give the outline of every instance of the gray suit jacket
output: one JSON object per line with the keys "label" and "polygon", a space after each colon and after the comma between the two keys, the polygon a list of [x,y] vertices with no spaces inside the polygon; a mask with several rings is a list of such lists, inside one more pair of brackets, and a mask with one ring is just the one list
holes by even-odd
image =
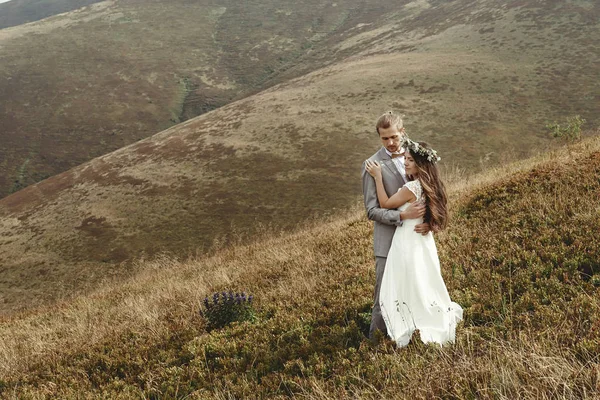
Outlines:
{"label": "gray suit jacket", "polygon": [[[374,222],[374,252],[376,257],[387,257],[396,227],[402,225],[399,210],[389,210],[380,207],[377,197],[375,181],[366,171],[365,167],[365,163],[362,164],[362,178],[364,202],[368,218]],[[384,187],[389,197],[395,194],[405,183],[405,181],[392,160],[383,147],[379,151],[368,159],[377,161],[381,164]]]}

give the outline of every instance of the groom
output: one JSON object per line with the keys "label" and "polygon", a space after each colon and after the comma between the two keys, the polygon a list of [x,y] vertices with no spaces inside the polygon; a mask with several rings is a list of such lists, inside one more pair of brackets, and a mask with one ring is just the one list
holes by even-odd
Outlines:
{"label": "groom", "polygon": [[[386,329],[379,305],[379,293],[388,253],[396,227],[401,226],[403,220],[421,218],[425,213],[425,206],[419,203],[409,206],[404,212],[380,208],[377,196],[375,180],[367,173],[363,162],[362,171],[362,178],[364,202],[368,218],[374,222],[374,251],[376,259],[376,280],[374,292],[374,303],[372,314],[369,337],[373,338],[374,330],[379,330],[386,335]],[[404,149],[400,146],[404,133],[403,122],[400,116],[390,111],[384,114],[377,120],[376,129],[383,147],[369,159],[379,162],[381,166],[384,186],[387,193],[390,197],[400,189],[407,181],[404,166]],[[430,231],[427,222],[416,226],[415,231],[422,234],[426,234]]]}

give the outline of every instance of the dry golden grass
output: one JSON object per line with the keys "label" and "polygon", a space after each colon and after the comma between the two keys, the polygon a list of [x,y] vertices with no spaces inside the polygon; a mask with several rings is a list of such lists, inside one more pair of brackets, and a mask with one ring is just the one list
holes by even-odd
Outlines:
{"label": "dry golden grass", "polygon": [[[71,302],[26,314],[5,318],[0,326],[0,376],[10,376],[25,368],[42,357],[51,359],[86,347],[131,328],[148,329],[158,337],[167,329],[165,317],[175,309],[185,309],[192,314],[196,312],[205,294],[239,281],[241,276],[259,276],[268,272],[273,264],[300,259],[304,262],[313,262],[319,255],[314,251],[322,238],[334,232],[341,234],[348,221],[359,219],[360,212],[354,211],[350,215],[326,224],[280,237],[266,238],[250,245],[233,246],[215,250],[217,255],[180,262],[168,257],[160,257],[151,261],[140,260],[144,265],[141,273],[121,284],[107,285],[88,296],[81,296]],[[290,279],[302,278],[300,290],[309,292],[319,281],[305,270],[302,263],[296,263],[293,269],[286,271]],[[286,290],[291,281],[277,283],[277,288],[268,288],[268,292],[255,292],[257,296],[274,296]],[[311,246],[314,252],[306,252],[307,246]]]}
{"label": "dry golden grass", "polygon": [[[265,231],[255,243],[215,249],[212,256],[180,261],[167,257],[138,261],[145,266],[138,275],[121,284],[113,284],[59,306],[2,319],[0,331],[0,392],[5,398],[54,396],[77,399],[86,390],[91,397],[169,396],[171,388],[163,383],[177,379],[192,398],[282,397],[290,395],[307,398],[476,398],[515,399],[593,398],[600,394],[600,365],[596,356],[568,341],[591,339],[569,329],[574,314],[565,308],[562,323],[550,309],[537,309],[539,321],[555,321],[550,325],[528,325],[525,314],[514,314],[509,310],[493,309],[481,311],[473,301],[473,282],[500,282],[502,272],[484,264],[486,259],[510,255],[511,249],[499,254],[487,249],[484,242],[468,244],[471,240],[501,241],[504,236],[517,234],[512,227],[504,231],[471,223],[463,214],[478,204],[480,196],[489,196],[499,202],[503,191],[523,182],[523,178],[560,165],[585,177],[587,160],[600,154],[600,136],[572,146],[472,176],[447,177],[454,213],[454,226],[437,236],[444,272],[451,295],[464,304],[468,318],[459,332],[456,345],[441,349],[416,343],[398,351],[387,341],[372,349],[365,340],[339,333],[336,329],[353,329],[353,313],[369,304],[373,275],[370,223],[365,221],[364,211],[357,205],[330,221],[275,238]],[[197,316],[203,296],[226,288],[243,289],[254,294],[263,313],[275,315],[255,325],[241,325],[206,335]],[[281,377],[264,374],[261,383],[253,378],[261,369],[259,352],[254,366],[234,368],[236,356],[278,337],[273,353],[295,348],[313,330],[315,342],[332,335],[335,352],[325,347],[312,349],[318,357],[337,359],[341,351],[348,359],[332,365],[339,373],[318,372],[310,357],[287,360]],[[147,362],[149,370],[133,380],[125,369],[122,383],[117,385],[102,379],[103,369],[124,352],[127,359],[190,351],[193,361]],[[522,199],[525,208],[547,207],[566,215],[579,215],[598,222],[597,192],[568,201],[578,203],[573,207],[557,197],[557,204],[548,204],[548,193],[541,192]],[[600,312],[598,297],[576,285],[576,276],[569,277],[549,297],[568,296],[588,303],[586,312],[598,319]],[[198,357],[198,350],[222,352],[222,362],[232,364],[221,369]],[[471,260],[456,260],[454,251],[462,257],[484,257],[475,263],[479,270],[454,271],[453,263],[469,264]],[[104,354],[103,367],[85,365],[99,353]],[[487,294],[492,305],[499,294],[492,283]],[[208,388],[199,383],[208,376],[215,385]],[[227,373],[228,368],[243,369],[234,373],[235,381]],[[491,216],[502,204],[490,204]],[[180,368],[189,369],[185,375],[174,375]],[[513,290],[518,291],[517,269]],[[546,249],[541,242],[537,250],[541,254]],[[507,307],[519,307],[516,298]],[[184,386],[201,385],[190,392]],[[574,182],[564,181],[564,189]],[[596,323],[588,319],[579,323]]]}

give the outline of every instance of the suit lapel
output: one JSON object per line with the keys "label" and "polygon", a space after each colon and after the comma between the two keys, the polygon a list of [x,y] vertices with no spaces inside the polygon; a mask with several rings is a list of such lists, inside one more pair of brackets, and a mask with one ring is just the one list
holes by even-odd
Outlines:
{"label": "suit lapel", "polygon": [[[404,179],[398,169],[395,165],[391,158],[387,153],[383,146],[378,153],[377,158],[379,159],[382,166],[382,174],[383,174],[390,179],[393,177],[395,178],[398,185],[398,187],[402,187],[405,183]],[[384,185],[386,181],[384,178]],[[386,187],[389,185],[385,185]]]}
{"label": "suit lapel", "polygon": [[381,169],[385,168],[388,170],[389,174],[393,175],[396,179],[398,181],[399,187],[403,186],[405,182],[401,174],[391,158],[390,159],[384,160],[381,161],[383,168]]}

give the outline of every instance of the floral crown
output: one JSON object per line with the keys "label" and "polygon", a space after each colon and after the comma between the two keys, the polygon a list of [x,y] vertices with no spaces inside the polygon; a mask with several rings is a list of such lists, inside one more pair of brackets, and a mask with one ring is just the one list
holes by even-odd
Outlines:
{"label": "floral crown", "polygon": [[412,153],[416,153],[422,156],[427,158],[428,161],[434,164],[442,159],[437,155],[437,151],[431,148],[426,148],[420,145],[416,142],[405,136],[402,142],[402,146],[405,150],[409,150]]}

